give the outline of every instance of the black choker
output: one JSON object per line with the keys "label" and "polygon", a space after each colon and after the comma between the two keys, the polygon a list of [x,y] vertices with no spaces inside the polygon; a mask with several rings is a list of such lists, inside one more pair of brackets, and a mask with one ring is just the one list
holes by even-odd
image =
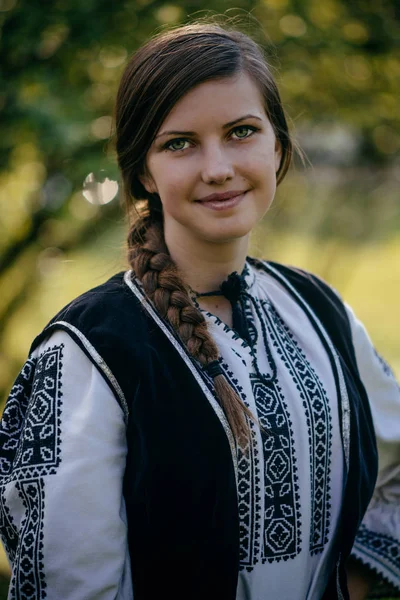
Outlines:
{"label": "black choker", "polygon": [[215,296],[224,296],[230,301],[232,305],[236,304],[245,292],[247,288],[247,284],[243,275],[239,275],[236,271],[229,275],[227,279],[222,283],[219,289],[214,291],[202,293],[192,290],[197,298]]}
{"label": "black choker", "polygon": [[202,293],[192,290],[193,294],[198,298],[216,296],[223,296],[230,301],[232,308],[232,321],[233,329],[236,330],[240,337],[250,344],[250,336],[246,318],[241,301],[243,300],[248,287],[244,276],[239,274],[235,271],[229,275],[227,279],[223,282],[218,290]]}

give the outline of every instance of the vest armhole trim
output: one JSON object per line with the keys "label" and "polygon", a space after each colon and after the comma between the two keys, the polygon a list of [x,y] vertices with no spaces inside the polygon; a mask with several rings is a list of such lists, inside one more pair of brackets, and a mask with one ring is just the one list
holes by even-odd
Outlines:
{"label": "vest armhole trim", "polygon": [[105,380],[110,387],[114,395],[124,414],[124,419],[127,424],[129,413],[129,408],[124,394],[115,376],[105,361],[86,337],[80,330],[68,322],[62,321],[57,321],[52,323],[45,329],[43,333],[50,333],[55,330],[63,330],[67,332],[73,340],[74,340],[89,359],[97,368],[100,374]]}

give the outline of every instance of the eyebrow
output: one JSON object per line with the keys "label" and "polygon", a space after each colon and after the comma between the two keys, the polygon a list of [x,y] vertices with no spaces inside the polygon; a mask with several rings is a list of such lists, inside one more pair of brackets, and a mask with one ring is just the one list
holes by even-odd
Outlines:
{"label": "eyebrow", "polygon": [[[248,114],[236,119],[226,124],[221,128],[226,129],[234,125],[239,122],[249,118],[258,119],[256,120],[263,121],[260,117],[254,115]],[[162,136],[169,135],[179,135],[192,136],[196,135],[196,132],[190,131],[177,131],[166,131],[159,134],[154,138],[156,139]]]}

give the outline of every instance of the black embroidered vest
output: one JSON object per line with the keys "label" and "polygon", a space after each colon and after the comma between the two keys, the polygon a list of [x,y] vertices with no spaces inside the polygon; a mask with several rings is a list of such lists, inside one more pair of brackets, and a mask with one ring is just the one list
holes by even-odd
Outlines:
{"label": "black embroidered vest", "polygon": [[[182,345],[168,326],[161,327],[142,305],[139,292],[135,295],[124,281],[122,273],[74,300],[55,316],[33,343],[31,351],[54,329],[65,329],[89,357],[109,384],[126,415],[128,452],[124,482],[124,494],[128,518],[129,544],[135,600],[157,600],[167,595],[177,600],[235,600],[239,566],[239,526],[235,472],[232,457],[232,443],[200,384],[202,370],[189,359],[191,366],[182,359]],[[338,566],[328,583],[324,599],[347,597],[344,564],[374,489],[377,471],[377,452],[368,399],[358,372],[347,315],[340,299],[327,285],[313,275],[274,263],[265,263],[251,259],[252,263],[272,274],[299,302],[318,331],[317,321],[321,322],[332,343],[340,365],[338,369],[327,341],[321,337],[331,360],[337,386],[341,385],[338,373],[341,369],[350,404],[349,466],[342,512]],[[343,438],[348,436],[349,431],[342,431]]]}

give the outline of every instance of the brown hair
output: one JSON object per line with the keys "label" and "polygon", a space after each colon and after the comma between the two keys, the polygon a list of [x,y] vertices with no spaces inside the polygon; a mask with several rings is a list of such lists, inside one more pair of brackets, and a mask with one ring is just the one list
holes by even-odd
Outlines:
{"label": "brown hair", "polygon": [[[128,237],[129,262],[135,274],[141,281],[146,294],[162,317],[168,320],[180,337],[191,356],[205,367],[218,359],[218,348],[207,328],[203,313],[194,306],[188,289],[170,255],[164,240],[162,207],[159,195],[148,193],[138,178],[146,172],[146,155],[161,125],[177,101],[195,86],[209,80],[230,77],[242,72],[249,74],[259,87],[265,102],[265,110],[281,146],[281,160],[277,175],[277,183],[281,182],[290,165],[293,149],[284,112],[277,87],[260,46],[248,36],[240,31],[212,23],[193,23],[160,33],[152,38],[131,57],[122,76],[117,96],[115,110],[117,157],[122,176],[125,199],[131,226]],[[249,437],[249,426],[245,415],[254,420],[253,416],[223,375],[217,374],[214,378],[215,392],[223,408],[236,440],[240,442]]]}

